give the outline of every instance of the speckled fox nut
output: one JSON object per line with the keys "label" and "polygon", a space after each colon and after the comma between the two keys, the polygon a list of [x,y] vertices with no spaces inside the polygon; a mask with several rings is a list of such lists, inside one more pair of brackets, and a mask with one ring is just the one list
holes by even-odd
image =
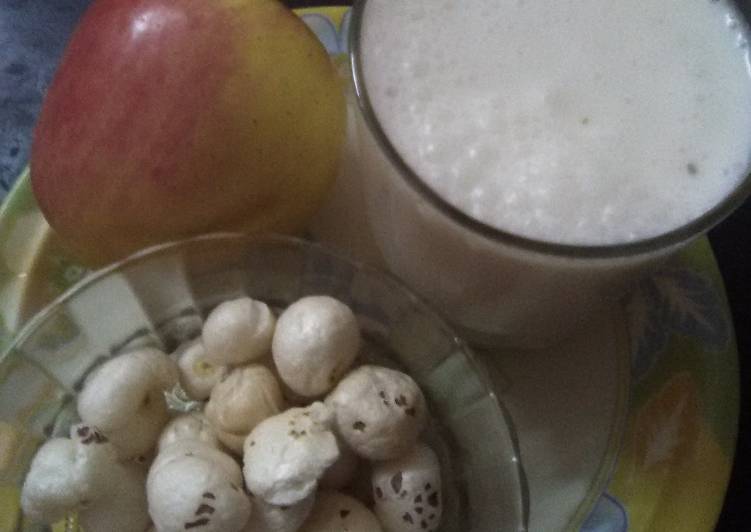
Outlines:
{"label": "speckled fox nut", "polygon": [[428,532],[437,530],[440,524],[443,506],[442,502],[440,464],[434,452],[427,446],[419,444],[409,454],[397,459],[374,464],[372,479],[373,495],[375,504],[374,509],[386,532]]}
{"label": "speckled fox nut", "polygon": [[163,427],[169,419],[164,392],[172,389],[178,379],[178,372],[174,363],[167,355],[156,349],[145,348],[114,357],[98,368],[86,382],[78,398],[78,412],[84,422],[97,427],[117,448],[121,458],[132,458],[148,452],[155,444]]}
{"label": "speckled fox nut", "polygon": [[275,376],[268,368],[259,364],[255,364],[236,368],[222,381],[215,386],[205,409],[205,414],[220,441],[236,454],[243,453],[243,444],[247,436],[256,425],[268,417],[278,414],[285,407],[281,389]]}
{"label": "speckled fox nut", "polygon": [[104,530],[111,532],[122,532],[141,531],[150,523],[145,492],[146,474],[136,463],[121,464],[117,462],[116,450],[96,428],[83,424],[78,424],[71,428],[70,437],[89,457],[88,472],[79,482],[80,486],[88,483],[88,500],[84,502],[78,512],[79,523],[87,530],[95,531]]}
{"label": "speckled fox nut", "polygon": [[316,501],[311,515],[300,530],[300,532],[382,532],[382,528],[374,514],[359,501],[351,497],[337,492],[322,491],[317,494]]}
{"label": "speckled fox nut", "polygon": [[[111,530],[135,530],[134,525],[141,531],[148,523],[144,491],[145,476],[135,464],[124,465],[117,462],[117,455],[113,446],[102,433],[95,428],[84,424],[72,426],[70,439],[56,438],[49,440],[37,451],[25,480],[21,497],[21,504],[25,514],[32,520],[52,523],[64,517],[69,512],[78,510],[80,515],[96,520],[96,516],[105,516],[112,524]],[[110,500],[119,495],[122,490],[128,493],[115,503]]]}
{"label": "speckled fox nut", "polygon": [[30,519],[37,522],[52,523],[62,518],[70,511],[78,507],[87,495],[79,490],[75,465],[77,460],[75,443],[68,438],[54,438],[45,442],[37,451],[31,463],[30,469],[25,479],[21,495],[21,505],[25,515]]}
{"label": "speckled fox nut", "polygon": [[150,467],[149,471],[154,470],[171,461],[185,457],[194,456],[198,456],[210,461],[224,470],[227,477],[234,485],[243,485],[242,472],[237,463],[229,454],[217,448],[198,440],[184,439],[174,442],[161,448],[159,453],[153,461]]}
{"label": "speckled fox nut", "polygon": [[206,361],[216,365],[235,365],[247,363],[263,356],[269,352],[274,331],[276,320],[271,310],[265,303],[246,297],[224,302],[217,306],[209,315],[204,323],[202,335],[204,345],[206,349]]}
{"label": "speckled fox nut", "polygon": [[402,372],[378,366],[362,366],[348,374],[327,398],[326,403],[334,410],[337,432],[358,455],[371,460],[384,460],[397,457],[409,451],[415,444],[427,421],[426,403],[423,394],[412,378]]}
{"label": "speckled fox nut", "polygon": [[328,467],[335,462],[339,455],[336,439],[331,429],[332,413],[323,403],[317,402],[305,408],[293,408],[260,423],[247,438],[244,447],[244,475],[247,487],[255,495],[274,505],[290,505],[299,502],[312,494],[317,487],[318,481]]}
{"label": "speckled fox nut", "polygon": [[184,532],[193,528],[206,532],[238,532],[245,526],[251,511],[250,501],[240,485],[235,482],[237,474],[229,475],[227,471],[205,455],[188,453],[175,456],[172,459],[153,464],[148,474],[147,493],[149,513],[158,532]]}
{"label": "speckled fox nut", "polygon": [[70,439],[75,445],[77,457],[75,465],[76,483],[85,500],[93,500],[109,490],[113,485],[114,470],[122,468],[118,461],[117,451],[114,446],[97,428],[80,422],[70,428]]}
{"label": "speckled fox nut", "polygon": [[324,394],[331,389],[351,366],[356,358],[361,341],[358,323],[352,311],[343,303],[331,297],[325,296],[310,296],[301,299],[292,304],[280,315],[274,335],[272,346],[273,358],[281,379],[296,393],[306,397],[315,397]]}

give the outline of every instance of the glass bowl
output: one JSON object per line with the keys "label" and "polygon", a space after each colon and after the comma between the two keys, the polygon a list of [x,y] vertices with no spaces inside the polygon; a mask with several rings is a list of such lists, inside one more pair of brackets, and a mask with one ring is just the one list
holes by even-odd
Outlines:
{"label": "glass bowl", "polygon": [[[362,357],[405,369],[419,383],[428,399],[432,420],[425,439],[440,455],[444,477],[445,513],[441,532],[495,532],[527,530],[528,498],[514,429],[507,411],[498,400],[482,367],[447,324],[393,278],[367,266],[352,263],[319,245],[287,237],[223,234],[204,236],[147,249],[85,278],[34,317],[21,331],[0,358],[0,531],[27,531],[48,529],[25,520],[18,507],[19,490],[35,449],[49,436],[66,435],[68,427],[76,421],[75,396],[89,372],[103,361],[133,347],[152,345],[169,352],[181,343],[198,335],[204,316],[220,302],[246,294],[281,309],[304,295],[327,294],[345,301],[356,313],[365,339]],[[75,517],[52,528],[75,530]]]}

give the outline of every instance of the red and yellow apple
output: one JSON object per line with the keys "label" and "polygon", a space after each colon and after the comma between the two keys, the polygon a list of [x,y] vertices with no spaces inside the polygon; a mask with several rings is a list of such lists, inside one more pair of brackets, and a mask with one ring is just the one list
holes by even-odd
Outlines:
{"label": "red and yellow apple", "polygon": [[74,33],[46,97],[33,138],[31,161],[32,186],[42,212],[63,243],[94,263],[115,259],[146,245],[215,230],[294,232],[301,229],[318,207],[336,174],[345,125],[345,103],[340,80],[322,45],[297,16],[276,0],[95,0]]}

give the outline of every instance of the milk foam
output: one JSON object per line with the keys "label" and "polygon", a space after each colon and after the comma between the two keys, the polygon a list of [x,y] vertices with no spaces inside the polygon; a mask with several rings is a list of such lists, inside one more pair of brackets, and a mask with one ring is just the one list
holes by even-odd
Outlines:
{"label": "milk foam", "polygon": [[377,117],[404,160],[442,197],[475,218],[500,229],[537,239],[575,244],[604,244],[631,241],[661,234],[697,218],[728,195],[748,171],[751,151],[751,85],[745,24],[725,0],[464,0],[367,0],[362,37],[364,76]]}

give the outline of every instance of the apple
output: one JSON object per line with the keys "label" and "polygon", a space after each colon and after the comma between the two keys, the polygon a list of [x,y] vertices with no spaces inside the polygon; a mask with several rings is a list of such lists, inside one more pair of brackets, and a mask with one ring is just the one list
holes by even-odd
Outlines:
{"label": "apple", "polygon": [[47,94],[33,136],[31,159],[32,187],[41,210],[61,241],[89,262],[111,261],[150,244],[217,230],[298,232],[315,212],[335,178],[344,135],[346,109],[341,80],[323,46],[296,15],[276,0],[96,0],[86,13],[72,37]]}

